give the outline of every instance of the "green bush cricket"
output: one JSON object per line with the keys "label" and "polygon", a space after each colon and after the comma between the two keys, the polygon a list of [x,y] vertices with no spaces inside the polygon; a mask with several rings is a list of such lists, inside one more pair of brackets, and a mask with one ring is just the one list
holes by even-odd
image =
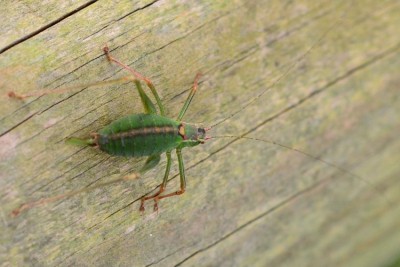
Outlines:
{"label": "green bush cricket", "polygon": [[[151,196],[143,197],[140,206],[140,211],[145,211],[144,207],[145,201],[153,199],[155,201],[154,210],[158,210],[158,200],[185,193],[186,183],[182,153],[182,148],[196,146],[205,142],[209,138],[204,135],[208,128],[204,128],[197,125],[181,122],[197,90],[200,73],[196,75],[192,89],[181,110],[176,120],[165,117],[164,107],[154,86],[151,81],[134,70],[111,56],[109,52],[109,48],[107,46],[103,49],[108,60],[117,64],[128,70],[135,78],[127,77],[111,81],[114,82],[131,81],[135,84],[140,96],[141,101],[144,107],[145,113],[129,115],[113,122],[96,133],[92,133],[90,139],[85,139],[71,138],[68,142],[80,145],[93,146],[111,155],[117,156],[136,157],[148,157],[144,165],[140,171],[142,173],[152,168],[158,164],[162,153],[166,153],[167,160],[167,164],[163,180],[158,192]],[[177,155],[179,167],[180,181],[180,189],[172,193],[162,194],[165,190],[167,183],[171,165],[171,154],[174,149]],[[40,200],[23,204],[11,213],[15,216],[29,208],[76,194],[82,192],[81,190],[50,198]],[[40,92],[28,95],[18,95],[12,91],[8,95],[15,98],[22,99],[30,96],[64,92],[72,89],[72,87],[58,91]],[[150,89],[156,101],[159,111],[159,115],[155,106],[141,86],[140,80],[145,82]],[[95,83],[87,86],[97,85],[102,83]],[[137,174],[132,177],[136,178]]]}
{"label": "green bush cricket", "polygon": [[[160,98],[153,84],[148,78],[111,56],[109,49],[106,45],[103,50],[107,59],[130,72],[131,76],[80,86],[61,89],[39,91],[31,94],[21,95],[14,92],[8,92],[9,97],[22,99],[26,97],[65,92],[84,87],[90,87],[114,83],[133,82],[137,88],[145,113],[128,115],[113,122],[96,133],[92,133],[89,139],[70,138],[67,142],[79,145],[94,147],[113,156],[138,157],[148,157],[145,163],[138,173],[105,183],[55,196],[25,203],[12,211],[12,216],[17,216],[23,211],[28,209],[87,191],[116,182],[137,178],[141,174],[154,167],[160,162],[161,154],[166,153],[167,162],[163,180],[157,192],[152,195],[142,197],[139,210],[144,213],[146,200],[154,200],[154,211],[158,211],[158,202],[162,199],[183,194],[186,188],[185,170],[182,155],[182,148],[193,147],[203,143],[207,140],[213,138],[227,138],[244,139],[269,143],[297,152],[337,169],[354,177],[373,187],[370,183],[361,177],[334,164],[305,152],[277,142],[244,136],[245,134],[237,136],[231,135],[216,136],[210,137],[205,135],[207,131],[239,113],[266,92],[266,90],[254,98],[246,105],[217,123],[208,128],[195,124],[181,122],[197,90],[201,73],[197,74],[194,80],[192,88],[176,119],[172,119],[165,116],[165,110]],[[172,150],[176,151],[178,161],[180,181],[180,189],[171,193],[165,193],[172,162],[171,156]],[[147,85],[156,101],[156,106],[142,88],[141,81]],[[301,56],[306,57],[315,44]],[[280,77],[277,82],[290,72],[291,68]]]}

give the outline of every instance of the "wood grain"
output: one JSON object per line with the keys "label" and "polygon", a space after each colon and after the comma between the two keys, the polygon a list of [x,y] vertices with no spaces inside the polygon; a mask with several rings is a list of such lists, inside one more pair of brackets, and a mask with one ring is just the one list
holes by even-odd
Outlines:
{"label": "wood grain", "polygon": [[[58,6],[59,1],[48,1],[36,6],[29,1],[19,1],[18,5],[6,5],[0,9],[2,20],[0,50],[0,189],[1,202],[0,261],[2,266],[386,266],[396,261],[400,252],[400,207],[400,144],[399,133],[400,5],[398,1],[160,1],[75,1],[72,5]],[[44,88],[57,88],[121,77],[127,74],[105,60],[101,49],[106,42],[114,56],[149,77],[158,90],[170,117],[176,117],[187,96],[195,74],[200,71],[204,73],[199,90],[185,117],[186,121],[212,125],[229,118],[212,129],[212,135],[242,135],[274,141],[297,149],[343,168],[346,172],[292,150],[275,145],[250,140],[214,139],[199,147],[183,150],[188,187],[184,196],[161,201],[159,214],[153,213],[150,202],[143,217],[138,211],[141,197],[156,190],[165,167],[165,159],[154,169],[136,181],[125,182],[27,211],[14,219],[9,213],[24,202],[106,182],[138,170],[145,160],[112,157],[92,148],[81,148],[65,144],[64,140],[70,136],[85,137],[121,116],[143,111],[137,93],[129,83],[96,89],[85,89],[65,94],[29,98],[23,101],[6,98],[9,90],[25,93]],[[175,154],[169,190],[179,188]]]}

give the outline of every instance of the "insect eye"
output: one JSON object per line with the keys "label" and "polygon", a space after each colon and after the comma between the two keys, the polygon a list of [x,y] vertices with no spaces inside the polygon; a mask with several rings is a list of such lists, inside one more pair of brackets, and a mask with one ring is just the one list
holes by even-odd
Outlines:
{"label": "insect eye", "polygon": [[203,128],[198,128],[198,134],[204,136],[205,134],[205,129]]}

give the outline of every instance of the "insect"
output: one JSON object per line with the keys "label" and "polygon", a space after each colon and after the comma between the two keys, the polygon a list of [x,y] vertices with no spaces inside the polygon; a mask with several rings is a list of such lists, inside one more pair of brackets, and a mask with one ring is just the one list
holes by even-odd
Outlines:
{"label": "insect", "polygon": [[[109,49],[106,45],[103,50],[108,60],[115,63],[128,70],[134,77],[125,77],[112,82],[126,81],[130,81],[134,83],[138,91],[145,111],[144,113],[128,115],[113,122],[99,131],[91,134],[91,138],[85,140],[76,138],[71,138],[68,142],[80,145],[92,146],[104,152],[114,156],[137,157],[148,157],[144,165],[139,172],[142,173],[154,167],[159,163],[161,154],[166,153],[167,164],[162,184],[157,192],[150,196],[143,197],[141,201],[140,211],[145,211],[144,205],[147,200],[154,200],[154,210],[158,211],[158,201],[162,199],[183,194],[185,192],[186,184],[185,171],[182,156],[182,149],[186,147],[192,147],[203,143],[210,138],[205,135],[209,128],[205,128],[198,125],[182,122],[184,116],[198,88],[198,82],[201,75],[200,73],[196,75],[192,88],[177,118],[172,119],[165,116],[165,109],[153,84],[150,80],[110,55]],[[179,166],[180,182],[180,189],[172,193],[164,194],[170,172],[171,162],[171,154],[174,149],[176,152]],[[18,215],[22,210],[72,195],[69,193],[52,198],[44,199],[34,202],[24,204],[13,212],[14,216]],[[140,80],[146,83],[150,89],[156,101],[159,111],[158,113],[156,107],[142,88]],[[8,95],[15,98],[22,99],[33,95],[19,95],[14,92],[9,92]],[[43,91],[38,94],[44,94]],[[61,92],[65,92],[64,88]]]}
{"label": "insect", "polygon": [[[165,116],[165,109],[153,84],[149,79],[113,57],[106,46],[103,50],[107,59],[130,72],[133,76],[91,84],[86,86],[93,86],[126,81],[133,82],[138,90],[145,112],[126,116],[115,121],[97,132],[91,134],[89,139],[70,138],[69,143],[93,147],[114,156],[137,157],[147,157],[144,166],[135,174],[89,188],[75,191],[53,197],[25,203],[11,212],[14,217],[23,211],[39,205],[51,202],[118,181],[136,178],[159,163],[162,153],[166,154],[167,163],[162,183],[156,193],[142,198],[139,210],[144,213],[146,201],[154,200],[153,210],[158,211],[158,204],[161,199],[182,195],[186,189],[186,181],[184,164],[182,156],[182,149],[199,145],[212,138],[228,138],[245,139],[263,142],[271,143],[287,149],[293,150],[306,156],[330,166],[361,180],[370,185],[366,180],[334,164],[297,149],[273,141],[243,136],[226,135],[210,137],[206,135],[207,131],[237,114],[240,110],[208,128],[200,125],[181,122],[197,90],[201,74],[196,75],[191,90],[176,119],[172,119]],[[169,194],[165,192],[172,162],[171,154],[175,149],[179,165],[180,189]],[[21,95],[14,92],[7,93],[11,97],[21,99],[31,96],[66,92],[75,88],[67,88],[58,90],[42,91],[31,94]],[[147,85],[156,101],[155,105],[142,88],[141,81]],[[241,109],[245,108],[261,96],[259,95]],[[312,47],[302,56],[304,57],[312,48]]]}

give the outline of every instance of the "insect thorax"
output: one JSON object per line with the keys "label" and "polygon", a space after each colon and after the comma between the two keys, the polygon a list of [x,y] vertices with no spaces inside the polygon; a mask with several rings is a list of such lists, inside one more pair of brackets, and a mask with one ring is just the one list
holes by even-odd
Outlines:
{"label": "insect thorax", "polygon": [[159,154],[171,150],[180,146],[183,140],[183,139],[179,132],[180,123],[174,120],[161,116],[153,114],[134,114],[122,118],[113,122],[101,130],[99,132],[97,143],[100,149],[112,155],[132,157],[138,157]]}

